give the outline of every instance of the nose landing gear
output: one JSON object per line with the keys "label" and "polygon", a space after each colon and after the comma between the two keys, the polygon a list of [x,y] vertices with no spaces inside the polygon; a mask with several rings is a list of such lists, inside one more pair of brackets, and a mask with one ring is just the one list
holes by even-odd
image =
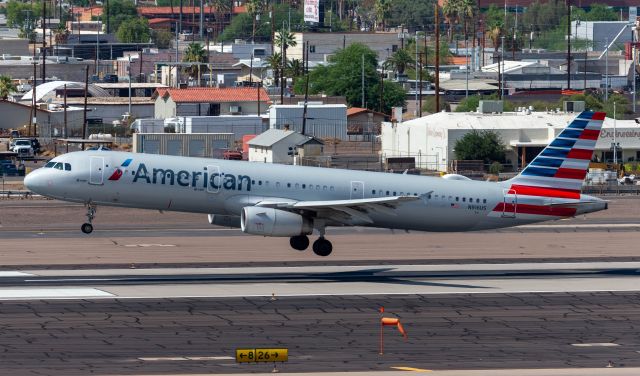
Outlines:
{"label": "nose landing gear", "polygon": [[84,223],[81,227],[81,231],[86,234],[90,234],[93,230],[92,221],[95,216],[96,210],[97,209],[95,205],[88,204],[87,207],[87,223]]}

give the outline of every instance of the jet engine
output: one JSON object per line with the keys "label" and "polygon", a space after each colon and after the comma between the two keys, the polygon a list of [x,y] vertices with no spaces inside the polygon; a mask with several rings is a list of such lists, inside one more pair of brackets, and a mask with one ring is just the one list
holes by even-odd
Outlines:
{"label": "jet engine", "polygon": [[278,209],[252,206],[243,207],[241,214],[241,230],[246,234],[280,237],[288,237],[311,234],[313,230],[313,225],[311,220],[298,214]]}
{"label": "jet engine", "polygon": [[216,225],[226,227],[241,228],[240,217],[238,216],[224,215],[208,214],[208,220],[211,225]]}

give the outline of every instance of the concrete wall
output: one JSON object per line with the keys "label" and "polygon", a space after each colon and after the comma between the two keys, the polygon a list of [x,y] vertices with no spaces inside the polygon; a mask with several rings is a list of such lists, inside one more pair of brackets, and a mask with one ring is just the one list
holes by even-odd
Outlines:
{"label": "concrete wall", "polygon": [[398,33],[294,33],[297,46],[287,48],[287,59],[303,59],[303,50],[308,40],[310,49],[309,58],[312,61],[323,61],[330,55],[334,54],[337,50],[342,49],[343,45],[348,46],[352,43],[357,42],[362,43],[368,46],[377,53],[379,61],[386,59],[388,54],[392,54],[397,49],[401,48],[401,40],[398,39]]}
{"label": "concrete wall", "polygon": [[29,48],[28,39],[0,39],[0,54],[6,54],[16,56],[24,56],[31,55]]}
{"label": "concrete wall", "polygon": [[[47,62],[46,67],[46,74],[47,78],[56,77],[60,79],[83,82],[85,81],[85,66],[90,66],[89,70],[90,76],[93,72],[94,68],[94,62],[86,62],[70,64],[55,64]],[[14,79],[28,79],[33,77],[33,65],[29,64],[10,64],[4,63],[0,65],[0,75],[6,75]],[[37,76],[40,77],[41,68],[40,64],[37,68]]]}
{"label": "concrete wall", "polygon": [[[0,122],[0,128],[9,129],[18,129],[26,131],[25,125],[29,124],[31,108],[27,106],[20,105],[4,101],[0,101],[0,112],[2,115],[2,122]],[[46,111],[38,110],[37,114],[38,134],[44,137],[49,137],[58,135],[62,136],[64,127],[64,111]],[[79,135],[82,127],[83,115],[83,110],[76,109],[67,111],[67,128],[70,135]]]}

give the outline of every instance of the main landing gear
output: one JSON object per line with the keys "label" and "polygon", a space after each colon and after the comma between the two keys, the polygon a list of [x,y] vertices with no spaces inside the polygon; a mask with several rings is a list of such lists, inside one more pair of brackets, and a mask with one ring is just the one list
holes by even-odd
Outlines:
{"label": "main landing gear", "polygon": [[[323,256],[324,257],[330,255],[332,252],[332,243],[326,239],[322,234],[313,244],[312,248],[314,253],[319,256]],[[307,249],[310,243],[308,236],[304,235],[298,235],[290,238],[290,243],[291,247],[299,251],[303,251]]]}
{"label": "main landing gear", "polygon": [[88,204],[87,207],[87,223],[84,223],[81,227],[81,231],[86,234],[90,234],[93,230],[92,221],[95,216],[96,210],[96,206],[94,205]]}

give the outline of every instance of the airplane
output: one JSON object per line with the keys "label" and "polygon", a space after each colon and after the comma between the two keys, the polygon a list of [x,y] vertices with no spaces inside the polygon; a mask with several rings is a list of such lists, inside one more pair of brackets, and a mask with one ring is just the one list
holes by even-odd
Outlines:
{"label": "airplane", "polygon": [[500,182],[473,181],[461,175],[451,174],[443,178],[412,175],[272,164],[253,162],[96,150],[79,151],[60,155],[26,176],[24,183],[29,190],[46,197],[85,204],[87,220],[80,228],[86,235],[93,231],[92,221],[99,205],[208,214],[209,224],[240,228],[244,233],[272,237],[289,237],[291,248],[302,251],[309,247],[309,237],[315,230],[320,235],[311,248],[319,256],[330,255],[334,246],[325,237],[327,227],[344,226],[363,226],[394,229],[439,232],[451,232],[495,229],[564,218],[607,209],[607,202],[580,192],[606,113],[585,111],[580,114],[526,167],[514,178]]}

